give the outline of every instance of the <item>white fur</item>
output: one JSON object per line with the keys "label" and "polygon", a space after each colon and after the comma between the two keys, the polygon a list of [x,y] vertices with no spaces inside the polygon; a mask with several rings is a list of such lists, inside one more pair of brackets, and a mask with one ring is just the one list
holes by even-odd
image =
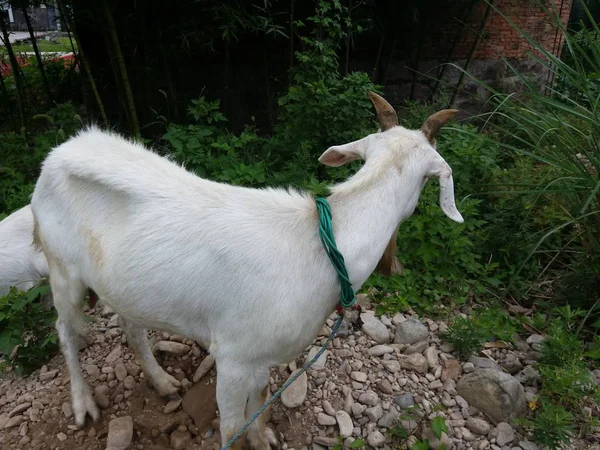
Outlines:
{"label": "white fur", "polygon": [[49,269],[43,253],[35,249],[33,243],[33,215],[29,204],[11,214],[0,222],[0,296],[6,295],[11,287],[15,287],[22,291],[26,291],[39,283],[41,279],[49,275]]}
{"label": "white fur", "polygon": [[[45,162],[32,199],[32,208],[39,225],[38,234],[49,263],[51,284],[59,317],[57,324],[70,372],[76,424],[83,425],[86,413],[96,418],[99,414],[83,376],[71,341],[75,331],[82,327],[79,305],[86,286],[92,288],[104,302],[118,312],[130,344],[136,349],[148,378],[163,395],[176,395],[178,383],[157,364],[148,346],[143,328],[165,329],[199,341],[215,358],[218,370],[217,391],[223,442],[234,434],[265,399],[263,394],[268,382],[269,367],[294,359],[315,337],[339,301],[340,285],[336,274],[320,243],[315,202],[309,195],[281,189],[252,189],[217,183],[197,177],[177,165],[121,137],[90,128],[52,151]],[[427,177],[436,175],[451,179],[451,169],[420,132],[397,127],[326,151],[319,160],[330,165],[360,157],[367,161],[354,177],[333,188],[330,201],[337,244],[343,254],[354,289],[358,290],[375,268],[396,226],[413,212]],[[263,422],[252,428],[249,438],[255,447],[265,450],[269,445]],[[452,202],[443,208],[452,219],[463,220]]]}

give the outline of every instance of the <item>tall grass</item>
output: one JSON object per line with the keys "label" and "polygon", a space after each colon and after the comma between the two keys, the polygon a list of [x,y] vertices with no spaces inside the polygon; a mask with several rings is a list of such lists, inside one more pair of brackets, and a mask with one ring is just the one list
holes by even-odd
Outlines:
{"label": "tall grass", "polygon": [[[532,259],[540,261],[538,279],[559,265],[564,271],[554,291],[562,289],[567,297],[584,284],[582,304],[589,309],[597,309],[600,289],[600,30],[592,19],[593,28],[574,33],[569,32],[562,23],[556,9],[546,4],[555,2],[538,2],[558,29],[564,40],[563,55],[556,56],[542,46],[501,11],[494,7],[496,13],[500,15],[529,42],[533,50],[529,56],[548,72],[547,82],[544,86],[522,72],[509,60],[505,59],[506,64],[521,86],[520,92],[506,93],[499,92],[477,80],[494,94],[491,98],[492,112],[486,115],[483,127],[496,135],[502,148],[519,157],[529,158],[533,161],[532,186],[519,188],[554,210],[553,216],[546,227],[535,231],[529,255],[518,265],[515,278]],[[595,314],[587,314],[585,320],[591,320]],[[587,15],[591,18],[590,10],[584,5]]]}

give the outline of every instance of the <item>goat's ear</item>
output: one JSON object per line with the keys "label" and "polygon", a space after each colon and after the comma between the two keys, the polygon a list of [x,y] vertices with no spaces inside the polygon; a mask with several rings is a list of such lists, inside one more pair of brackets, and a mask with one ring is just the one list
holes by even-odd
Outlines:
{"label": "goat's ear", "polygon": [[355,160],[364,159],[364,153],[360,144],[360,141],[355,141],[344,145],[333,146],[326,150],[319,158],[319,162],[327,166],[336,167],[343,165]]}
{"label": "goat's ear", "polygon": [[459,223],[463,223],[464,220],[461,214],[458,210],[455,203],[454,188],[452,173],[450,166],[446,163],[444,161],[436,172],[439,179],[440,193],[440,206],[444,213],[452,220]]}

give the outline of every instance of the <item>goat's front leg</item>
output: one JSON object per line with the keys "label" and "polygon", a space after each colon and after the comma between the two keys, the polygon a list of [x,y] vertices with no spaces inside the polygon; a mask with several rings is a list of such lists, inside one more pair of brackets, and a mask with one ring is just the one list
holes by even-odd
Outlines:
{"label": "goat's front leg", "polygon": [[118,321],[120,326],[126,334],[129,346],[132,347],[140,361],[143,370],[150,382],[161,396],[171,399],[179,399],[178,391],[181,386],[180,382],[165,371],[157,362],[153,354],[148,341],[146,330],[131,323],[119,315]]}

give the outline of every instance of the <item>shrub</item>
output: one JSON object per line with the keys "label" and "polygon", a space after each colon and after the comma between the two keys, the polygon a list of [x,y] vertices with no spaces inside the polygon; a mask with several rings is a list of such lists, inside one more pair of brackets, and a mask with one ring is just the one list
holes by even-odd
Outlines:
{"label": "shrub", "polygon": [[45,284],[33,288],[26,292],[22,292],[13,287],[8,294],[0,298],[0,353],[21,373],[28,373],[38,368],[52,357],[57,349],[57,337],[54,326],[56,316],[54,310],[40,303],[40,298],[50,292],[49,285]]}

